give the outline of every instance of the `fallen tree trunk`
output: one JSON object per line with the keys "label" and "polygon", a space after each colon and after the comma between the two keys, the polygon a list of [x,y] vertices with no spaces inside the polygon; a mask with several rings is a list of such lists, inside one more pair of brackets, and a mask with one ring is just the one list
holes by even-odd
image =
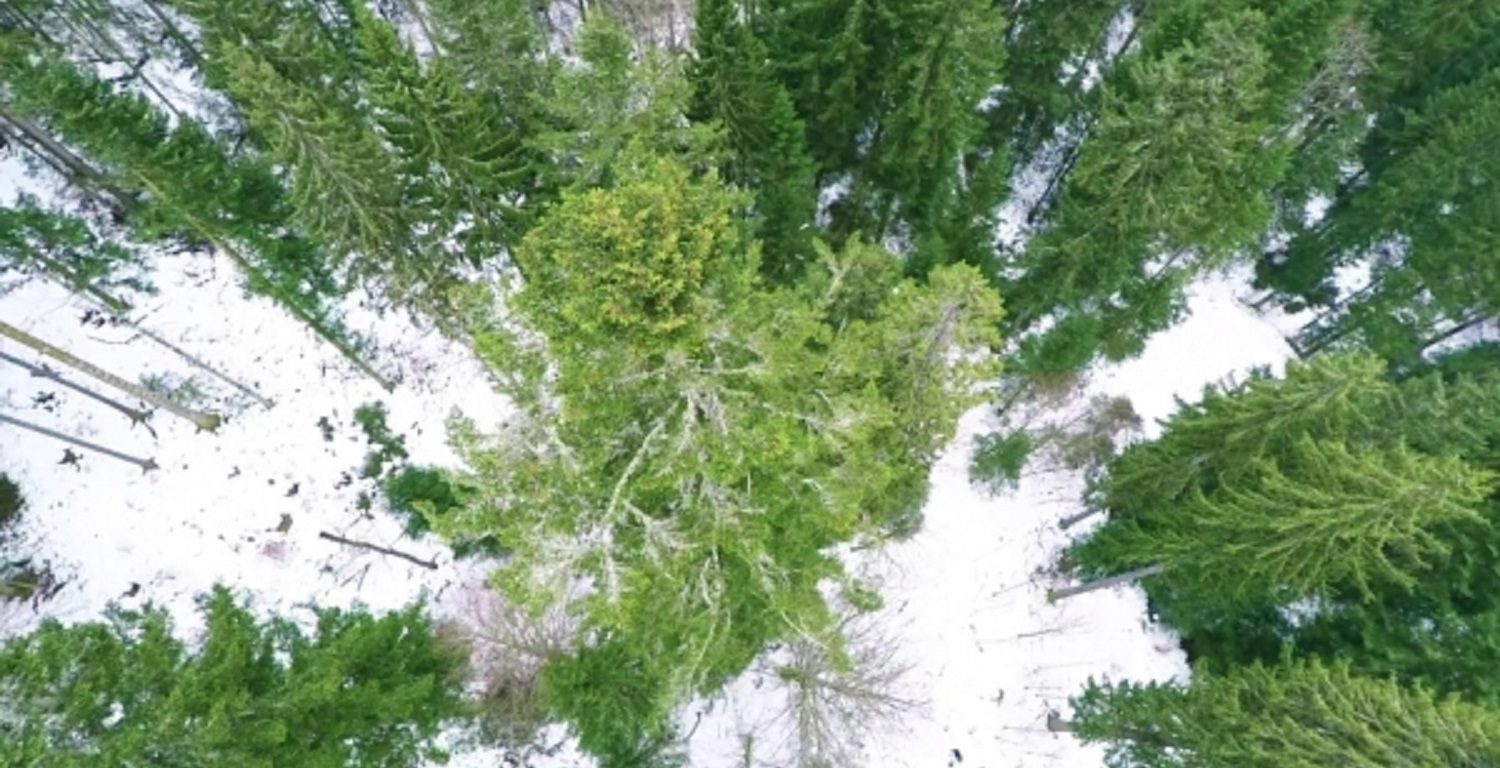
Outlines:
{"label": "fallen tree trunk", "polygon": [[160,469],[153,457],[144,459],[111,449],[85,440],[0,413],[0,423],[9,424],[49,437],[134,465],[146,472]]}
{"label": "fallen tree trunk", "polygon": [[200,430],[213,432],[222,424],[223,418],[217,414],[198,411],[156,394],[139,385],[134,384],[6,323],[0,322],[0,336],[11,339],[39,353],[52,358],[91,377],[195,424]]}
{"label": "fallen tree trunk", "polygon": [[22,368],[34,377],[48,379],[61,386],[83,395],[117,411],[129,418],[132,423],[145,425],[155,438],[155,432],[145,423],[150,414],[145,411],[131,408],[104,395],[92,391],[76,383],[64,379],[55,371],[44,366],[37,366],[0,350],[0,359]]}
{"label": "fallen tree trunk", "polygon": [[217,369],[133,320],[128,318],[124,318],[129,325],[143,336],[176,354],[193,367],[202,371],[225,383],[254,400],[267,409],[274,407],[275,403],[249,386],[242,383]]}
{"label": "fallen tree trunk", "polygon": [[1133,584],[1141,579],[1160,574],[1165,568],[1159,564],[1136,569],[1114,576],[1075,586],[1049,591],[1048,596],[1048,602],[1057,602],[1075,596],[1124,584]]}
{"label": "fallen tree trunk", "polygon": [[225,383],[249,397],[268,409],[274,406],[274,402],[253,389],[217,369],[167,340],[129,316],[131,308],[127,302],[101,289],[69,266],[33,249],[24,249],[23,257],[30,259],[41,265],[43,271],[56,281],[77,292],[87,295],[100,304],[113,316],[133,328],[143,336],[178,355],[190,365]]}

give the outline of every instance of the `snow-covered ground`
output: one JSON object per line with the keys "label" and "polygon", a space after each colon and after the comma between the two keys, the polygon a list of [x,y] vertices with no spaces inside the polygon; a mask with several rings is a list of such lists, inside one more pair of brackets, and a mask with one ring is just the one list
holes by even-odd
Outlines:
{"label": "snow-covered ground", "polygon": [[[230,417],[216,434],[203,433],[163,413],[153,419],[156,436],[102,406],[12,366],[0,364],[0,411],[158,462],[162,469],[151,473],[100,455],[86,454],[79,466],[62,465],[63,443],[0,425],[0,469],[19,481],[30,503],[21,526],[21,552],[49,562],[65,584],[52,600],[21,612],[20,632],[47,615],[66,621],[92,620],[110,603],[164,605],[186,633],[198,627],[193,598],[220,582],[250,596],[257,609],[308,617],[307,603],[394,608],[425,597],[446,611],[445,589],[474,582],[475,566],[456,563],[438,540],[406,538],[396,518],[355,508],[366,441],[351,416],[360,403],[383,401],[415,464],[452,465],[456,460],[445,441],[444,421],[455,408],[481,423],[500,421],[508,410],[470,354],[398,317],[377,318],[353,309],[355,328],[379,340],[378,361],[404,379],[392,395],[357,375],[339,355],[271,303],[244,295],[229,264],[204,257],[163,257],[155,277],[162,293],[141,303],[135,315],[150,328],[257,388],[276,403],[265,409],[198,374],[209,407]],[[1095,768],[1100,754],[1045,728],[1045,717],[1090,677],[1167,679],[1187,672],[1174,640],[1146,622],[1142,594],[1130,587],[1049,605],[1050,569],[1067,538],[1055,523],[1080,509],[1081,477],[1065,471],[1033,471],[1015,491],[994,497],[970,485],[966,467],[974,438],[995,427],[986,407],[964,415],[958,435],[934,469],[923,531],[883,552],[853,554],[852,566],[881,583],[887,607],[876,618],[911,669],[898,693],[918,703],[894,725],[866,734],[866,765]],[[1148,425],[1172,411],[1175,397],[1194,398],[1205,384],[1259,365],[1277,366],[1290,355],[1278,332],[1235,300],[1242,278],[1214,277],[1195,286],[1187,320],[1153,340],[1141,358],[1097,372],[1088,392],[1127,396]],[[36,279],[0,297],[0,318],[132,381],[146,374],[194,375],[178,357],[126,328],[97,328],[79,323],[87,303]],[[722,695],[683,712],[694,767],[740,766],[747,733],[760,764],[779,764],[789,737],[777,719],[785,691],[765,667],[747,674]],[[435,559],[436,570],[319,538],[321,530]],[[18,186],[13,162],[0,167],[0,194],[7,202]],[[29,360],[39,356],[7,340],[0,349]],[[454,764],[493,765],[489,756]],[[328,439],[318,422],[324,418],[335,428]],[[46,392],[56,395],[44,408],[35,399]]]}
{"label": "snow-covered ground", "polygon": [[[343,606],[359,601],[378,609],[391,609],[439,592],[464,574],[437,540],[409,541],[394,516],[357,510],[356,497],[373,486],[358,476],[368,445],[351,417],[359,405],[378,400],[388,405],[391,430],[403,434],[414,462],[452,466],[456,460],[446,443],[445,420],[455,408],[483,422],[503,419],[508,404],[490,388],[474,356],[396,316],[378,318],[354,308],[350,325],[378,340],[377,361],[405,381],[390,395],[358,373],[332,348],[268,300],[245,296],[231,264],[198,255],[159,258],[154,278],[161,295],[139,300],[133,316],[147,327],[258,390],[276,404],[268,410],[199,372],[129,327],[96,327],[79,322],[91,303],[36,278],[0,297],[0,319],[130,381],[148,374],[190,377],[211,396],[198,407],[225,414],[227,421],[216,433],[199,433],[193,425],[160,412],[151,418],[156,437],[113,410],[0,362],[0,412],[161,464],[154,473],[85,450],[79,465],[61,465],[65,444],[9,426],[0,426],[0,469],[18,481],[29,503],[20,528],[19,552],[49,562],[64,586],[38,613],[73,622],[95,618],[111,600],[132,606],[148,601],[168,607],[185,630],[197,626],[193,599],[219,581],[244,591],[264,611],[293,611],[307,602]],[[406,550],[440,565],[436,571],[322,539],[320,531]],[[0,348],[133,405],[129,398],[6,340]],[[318,422],[324,419],[334,428],[328,440]],[[7,182],[0,190],[7,199],[15,188]]]}

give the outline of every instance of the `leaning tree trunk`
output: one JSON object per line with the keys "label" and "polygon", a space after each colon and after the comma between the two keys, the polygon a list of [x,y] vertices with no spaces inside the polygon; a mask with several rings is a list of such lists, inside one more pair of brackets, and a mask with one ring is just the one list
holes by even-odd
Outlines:
{"label": "leaning tree trunk", "polygon": [[123,320],[144,337],[175,353],[191,366],[210,375],[240,392],[268,409],[274,407],[275,403],[251,387],[222,372],[149,329],[142,326],[132,319],[121,316]]}
{"label": "leaning tree trunk", "polygon": [[201,430],[212,432],[222,424],[222,417],[216,414],[197,411],[154,393],[141,386],[119,377],[6,323],[0,322],[0,335],[13,340],[102,382],[193,423]]}
{"label": "leaning tree trunk", "polygon": [[129,73],[124,79],[138,79],[143,87],[153,95],[160,105],[180,120],[184,119],[184,115],[158,86],[142,72],[142,68],[149,59],[149,53],[143,53],[139,58],[124,49],[106,27],[100,25],[97,20],[90,17],[89,10],[66,0],[58,5],[56,16],[71,32],[101,60],[107,62],[111,60],[127,68]]}
{"label": "leaning tree trunk", "polygon": [[1132,584],[1142,579],[1162,573],[1165,567],[1159,564],[1136,569],[1114,576],[1075,586],[1049,591],[1048,596],[1049,602],[1056,602],[1079,595],[1104,589],[1123,584]]}
{"label": "leaning tree trunk", "polygon": [[158,20],[162,24],[164,33],[178,44],[191,61],[194,69],[202,69],[203,57],[197,46],[193,43],[176,23],[171,19],[169,15],[158,6],[157,0],[144,0],[143,4]]}
{"label": "leaning tree trunk", "polygon": [[147,473],[160,468],[153,458],[144,459],[127,454],[72,436],[0,413],[0,423],[9,424],[89,450],[137,466]]}
{"label": "leaning tree trunk", "polygon": [[[300,321],[333,346],[353,365],[388,392],[394,391],[395,385],[364,360],[347,340],[335,333],[320,319],[315,317],[297,301],[278,292],[271,292],[270,296]],[[252,280],[267,285],[271,284],[254,264],[234,246],[219,236],[216,230],[191,213],[178,209],[194,229],[233,261],[238,268]],[[151,179],[137,170],[134,175],[158,201],[170,199]]]}
{"label": "leaning tree trunk", "polygon": [[1075,731],[1073,723],[1062,718],[1060,714],[1054,711],[1049,711],[1046,721],[1047,730],[1054,733],[1071,733]]}
{"label": "leaning tree trunk", "polygon": [[57,281],[77,292],[89,296],[100,304],[114,317],[127,324],[143,336],[178,355],[190,365],[225,383],[269,409],[274,403],[254,389],[222,372],[145,327],[127,314],[131,308],[127,302],[101,289],[69,266],[34,249],[24,248],[22,256],[36,262]]}
{"label": "leaning tree trunk", "polygon": [[33,122],[13,111],[8,104],[0,102],[0,119],[9,124],[32,151],[66,168],[66,176],[73,178],[82,186],[107,193],[125,210],[130,211],[139,207],[139,202],[130,194],[112,183],[107,176],[94,168],[80,156],[56,140]]}
{"label": "leaning tree trunk", "polygon": [[1420,352],[1424,353],[1430,348],[1474,327],[1489,321],[1494,317],[1488,313],[1480,312],[1474,316],[1459,322],[1445,331],[1440,332],[1424,340],[1421,345]]}
{"label": "leaning tree trunk", "polygon": [[57,281],[76,292],[87,295],[104,306],[110,313],[122,317],[131,308],[127,302],[99,288],[76,270],[64,263],[48,256],[33,248],[23,246],[22,251],[23,258],[32,260],[38,264]]}
{"label": "leaning tree trunk", "polygon": [[25,370],[34,377],[47,379],[61,386],[83,395],[117,411],[129,418],[133,424],[143,424],[150,430],[147,420],[149,413],[141,410],[132,408],[104,395],[95,392],[61,377],[57,372],[43,366],[37,366],[0,350],[0,361],[8,362]]}

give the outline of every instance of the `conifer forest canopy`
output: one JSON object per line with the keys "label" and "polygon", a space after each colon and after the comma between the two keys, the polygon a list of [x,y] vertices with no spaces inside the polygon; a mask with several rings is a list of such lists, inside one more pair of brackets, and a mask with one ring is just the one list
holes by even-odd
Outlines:
{"label": "conifer forest canopy", "polygon": [[[0,0],[0,766],[419,767],[484,753],[474,764],[842,768],[884,764],[866,750],[925,707],[897,656],[939,652],[885,635],[899,606],[877,566],[922,545],[951,485],[1002,519],[1043,485],[1073,506],[1042,513],[1054,541],[1017,589],[1033,614],[1087,616],[1097,599],[1140,601],[1127,626],[1150,623],[1191,669],[1139,679],[1100,665],[1032,710],[1034,741],[1084,745],[1066,768],[1461,768],[1500,765],[1500,80],[1500,1],[1479,0]],[[314,557],[286,536],[363,563],[363,575],[317,560],[332,598],[308,601],[228,566],[186,603],[153,600],[156,583],[103,584],[112,528],[89,533],[97,550],[59,552],[67,488],[225,487],[243,472],[194,474],[186,461],[274,438],[276,413],[297,413],[300,438],[276,460],[362,454],[330,491],[287,480],[270,491],[293,511],[257,523],[247,544],[263,562]],[[1221,286],[1286,355],[1252,358],[1145,420],[1128,397],[1097,388],[1190,319],[1207,286]],[[705,762],[691,746],[701,724],[761,683],[778,692],[772,738],[743,735],[732,758]],[[290,327],[301,352],[274,357],[193,339],[265,334]],[[190,502],[163,491],[108,514],[143,518]],[[442,402],[433,383],[467,365],[481,386]],[[1039,656],[1067,629],[1016,623]],[[192,525],[208,538],[237,513],[202,507]],[[390,593],[364,584],[372,569],[421,581]],[[73,590],[108,590],[108,608],[66,609]],[[993,603],[992,620],[1022,622],[1020,603]]]}

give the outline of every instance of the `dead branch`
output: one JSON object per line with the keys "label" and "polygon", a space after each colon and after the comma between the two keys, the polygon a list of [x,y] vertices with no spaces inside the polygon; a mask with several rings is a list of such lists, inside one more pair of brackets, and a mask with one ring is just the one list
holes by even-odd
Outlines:
{"label": "dead branch", "polygon": [[325,531],[319,531],[319,537],[327,540],[400,558],[430,570],[435,570],[439,567],[436,562],[431,560],[423,560],[411,554],[372,543],[353,540]]}

